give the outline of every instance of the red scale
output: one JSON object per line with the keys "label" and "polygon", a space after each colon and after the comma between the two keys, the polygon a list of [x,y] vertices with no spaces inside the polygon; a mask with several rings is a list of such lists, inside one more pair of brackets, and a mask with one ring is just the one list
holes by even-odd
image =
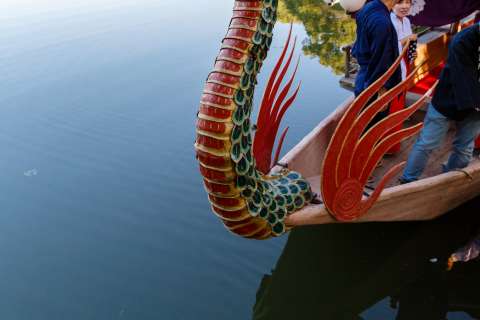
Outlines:
{"label": "red scale", "polygon": [[237,18],[233,18],[230,26],[233,27],[240,27],[253,28],[255,29],[257,25],[257,20],[250,19],[246,18],[239,17]]}
{"label": "red scale", "polygon": [[211,192],[218,194],[222,194],[227,195],[232,194],[232,191],[229,185],[221,184],[208,181],[204,179],[204,183],[206,188]]}
{"label": "red scale", "polygon": [[202,163],[208,166],[216,167],[220,168],[221,167],[228,167],[230,164],[230,159],[228,158],[220,157],[209,154],[200,150],[197,150],[196,152],[198,160]]}
{"label": "red scale", "polygon": [[198,134],[196,142],[206,147],[214,149],[221,150],[225,148],[225,141],[206,136]]}
{"label": "red scale", "polygon": [[255,9],[257,10],[262,8],[262,2],[260,1],[236,1],[234,6],[234,10],[242,10]]}
{"label": "red scale", "polygon": [[201,114],[214,118],[222,119],[225,120],[231,117],[232,113],[232,111],[224,109],[214,107],[201,104],[200,107],[200,114]]}
{"label": "red scale", "polygon": [[200,171],[202,175],[203,176],[208,179],[211,180],[215,180],[221,182],[228,182],[228,179],[224,172],[218,171],[211,169],[206,168],[201,165],[200,166]]}
{"label": "red scale", "polygon": [[220,84],[212,83],[206,83],[204,90],[209,91],[225,95],[232,96],[233,96],[234,92],[234,89]]}
{"label": "red scale", "polygon": [[218,105],[227,107],[231,105],[232,103],[232,99],[227,98],[215,95],[213,94],[205,93],[202,95],[201,102],[208,103],[212,103]]}
{"label": "red scale", "polygon": [[251,41],[252,38],[255,32],[256,31],[253,31],[245,29],[234,28],[230,28],[227,33],[226,38],[235,38],[247,41]]}
{"label": "red scale", "polygon": [[234,86],[236,86],[239,84],[240,78],[240,77],[218,72],[213,72],[209,75],[208,80],[208,81],[212,80],[220,82]]}
{"label": "red scale", "polygon": [[[252,224],[240,227],[233,230],[231,228],[231,231],[238,235],[243,236],[249,238],[258,238],[257,234],[264,234],[265,230],[265,227],[261,225],[257,225],[257,224],[253,222]],[[251,235],[252,236],[247,236],[247,235]]]}
{"label": "red scale", "polygon": [[223,219],[228,223],[233,223],[229,226],[235,226],[236,222],[248,219],[249,217],[248,213],[243,209],[241,210],[231,211],[223,210],[214,206],[213,207],[214,211]]}
{"label": "red scale", "polygon": [[197,129],[217,134],[224,134],[226,130],[226,125],[223,123],[221,123],[204,119],[199,119],[197,122]]}
{"label": "red scale", "polygon": [[243,40],[237,39],[232,39],[226,38],[223,40],[223,44],[237,49],[238,50],[242,52],[246,52],[251,44],[248,42]]}
{"label": "red scale", "polygon": [[242,203],[239,198],[226,198],[218,197],[213,195],[209,195],[210,200],[215,203],[224,207],[237,207],[241,205]]}
{"label": "red scale", "polygon": [[218,54],[218,59],[224,58],[237,60],[239,63],[243,63],[241,61],[243,58],[244,60],[247,55],[242,52],[233,49],[225,48],[221,50],[219,56]]}
{"label": "red scale", "polygon": [[215,64],[215,69],[218,70],[222,70],[229,71],[236,74],[240,74],[242,71],[242,65],[229,61],[221,60],[217,60]]}
{"label": "red scale", "polygon": [[237,18],[239,17],[253,19],[257,19],[261,16],[261,12],[257,11],[238,10],[233,12],[233,18]]}

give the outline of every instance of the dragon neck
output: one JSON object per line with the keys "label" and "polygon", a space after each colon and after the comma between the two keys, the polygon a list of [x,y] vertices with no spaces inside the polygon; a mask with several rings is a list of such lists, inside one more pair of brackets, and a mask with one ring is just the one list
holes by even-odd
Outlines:
{"label": "dragon neck", "polygon": [[263,175],[256,167],[256,162],[252,152],[252,127],[250,118],[252,112],[254,91],[257,80],[257,76],[266,57],[272,42],[272,33],[277,17],[278,0],[265,0],[261,1],[239,0],[234,3],[233,16],[213,68],[207,79],[200,102],[196,130],[197,136],[195,146],[200,169],[213,211],[230,231],[247,238],[264,239],[282,234],[286,231],[284,220],[287,215],[305,206],[313,198],[309,184],[299,173],[286,170],[276,175]]}

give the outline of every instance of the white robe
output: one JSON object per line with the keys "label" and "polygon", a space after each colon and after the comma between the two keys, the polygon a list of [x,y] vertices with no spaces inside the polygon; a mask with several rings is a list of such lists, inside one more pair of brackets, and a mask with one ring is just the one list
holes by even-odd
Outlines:
{"label": "white robe", "polygon": [[[391,20],[394,26],[397,33],[398,40],[399,53],[401,53],[403,49],[401,42],[401,40],[413,34],[410,21],[407,17],[405,17],[401,20],[394,14],[396,13],[391,12]],[[401,62],[401,67],[402,79],[403,81],[406,77],[407,70],[405,61],[403,59]]]}

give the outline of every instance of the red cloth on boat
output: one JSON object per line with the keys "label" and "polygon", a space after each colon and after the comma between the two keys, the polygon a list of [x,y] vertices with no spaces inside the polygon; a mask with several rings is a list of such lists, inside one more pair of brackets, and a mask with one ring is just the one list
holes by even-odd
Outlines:
{"label": "red cloth on boat", "polygon": [[[397,97],[393,99],[390,105],[390,114],[392,114],[405,108],[405,101],[406,93],[404,92]],[[392,147],[388,150],[387,154],[395,154],[399,152],[401,148],[401,143],[398,143]],[[403,129],[403,124],[400,124],[387,133],[387,136],[393,133],[402,129]]]}
{"label": "red cloth on boat", "polygon": [[442,70],[445,64],[446,63],[442,62],[435,68],[429,72],[426,76],[416,83],[414,87],[413,87],[408,91],[410,92],[422,95],[428,91],[438,79]]}
{"label": "red cloth on boat", "polygon": [[[390,105],[390,114],[392,114],[405,108],[406,92],[402,92],[400,95],[393,99]],[[398,153],[401,149],[401,143],[398,143],[390,148],[387,152],[387,154],[391,154],[390,155]],[[403,124],[400,124],[387,133],[387,136],[393,133],[402,129],[403,129]],[[406,63],[407,75],[410,73],[411,66],[407,59],[404,58],[404,59]]]}

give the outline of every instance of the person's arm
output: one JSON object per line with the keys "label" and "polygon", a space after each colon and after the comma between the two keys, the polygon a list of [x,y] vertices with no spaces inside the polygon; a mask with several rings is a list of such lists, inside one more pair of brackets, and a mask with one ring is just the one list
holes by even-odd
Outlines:
{"label": "person's arm", "polygon": [[477,63],[478,57],[478,45],[475,40],[476,35],[471,31],[458,34],[451,44],[448,59],[448,65],[449,63],[453,91],[456,99],[458,109],[462,110],[473,109],[480,107],[480,83],[478,77]]}

